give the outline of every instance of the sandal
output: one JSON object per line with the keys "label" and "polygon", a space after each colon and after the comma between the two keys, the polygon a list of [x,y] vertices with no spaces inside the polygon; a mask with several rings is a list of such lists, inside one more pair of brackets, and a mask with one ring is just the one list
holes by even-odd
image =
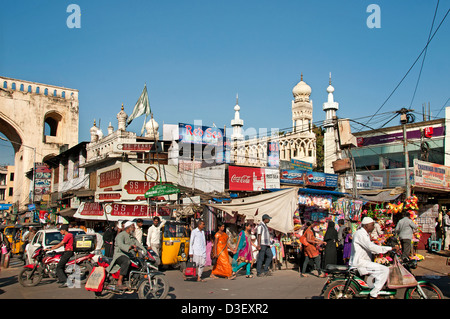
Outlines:
{"label": "sandal", "polygon": [[300,273],[300,277],[304,277],[305,278],[309,276],[307,275],[302,273],[301,275]]}
{"label": "sandal", "polygon": [[232,280],[236,278],[236,273],[232,273],[232,275],[226,279]]}
{"label": "sandal", "polygon": [[253,275],[246,275],[246,278],[253,278]]}

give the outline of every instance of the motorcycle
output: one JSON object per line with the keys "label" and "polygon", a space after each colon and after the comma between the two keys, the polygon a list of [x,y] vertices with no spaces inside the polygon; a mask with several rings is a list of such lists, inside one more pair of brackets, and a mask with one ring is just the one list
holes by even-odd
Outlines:
{"label": "motorcycle", "polygon": [[[26,265],[24,267],[20,272],[18,278],[21,285],[25,287],[30,287],[38,285],[44,277],[47,278],[57,278],[56,269],[58,263],[63,253],[64,252],[46,252],[42,246],[37,248],[32,256],[34,263]],[[93,268],[93,260],[94,254],[90,253],[75,253],[73,257],[70,258],[65,267],[66,274],[71,274],[78,275],[81,283],[82,282],[86,281]]]}
{"label": "motorcycle", "polygon": [[[344,265],[328,265],[324,271],[328,273],[328,278],[321,292],[325,299],[345,299],[368,298],[369,294],[373,287],[371,280],[374,278],[370,276],[360,276],[356,268],[352,268]],[[416,286],[405,288],[404,299],[443,299],[443,295],[440,289],[435,285],[430,282],[423,280],[419,280]],[[386,285],[379,293],[379,298],[388,299],[395,299],[399,289],[389,289]],[[417,260],[408,260],[399,262],[409,271],[413,269],[417,268]]]}
{"label": "motorcycle", "polygon": [[[131,294],[137,292],[139,299],[165,299],[169,290],[169,284],[164,274],[158,271],[158,266],[160,263],[160,258],[153,250],[139,250],[135,257],[130,258],[131,264],[127,277],[126,275],[123,283],[127,289],[119,289],[116,287],[120,272],[120,270],[114,273],[106,273],[106,277],[100,291],[93,292],[97,299],[109,299],[116,295]],[[97,265],[106,268],[111,264],[113,258],[103,256],[98,258]]]}

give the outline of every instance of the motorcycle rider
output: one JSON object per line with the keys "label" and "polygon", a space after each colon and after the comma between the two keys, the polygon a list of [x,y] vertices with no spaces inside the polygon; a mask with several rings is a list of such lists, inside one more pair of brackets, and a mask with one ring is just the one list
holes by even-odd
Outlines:
{"label": "motorcycle rider", "polygon": [[123,230],[117,235],[115,239],[115,243],[113,259],[111,263],[105,270],[109,273],[115,273],[120,268],[119,278],[116,287],[118,290],[127,289],[127,287],[123,285],[123,279],[128,273],[129,267],[131,263],[130,257],[133,257],[133,251],[136,252],[138,248],[145,250],[144,246],[132,235],[135,230],[135,225],[132,221],[127,221],[124,225]]}
{"label": "motorcycle rider", "polygon": [[349,266],[357,269],[361,276],[369,274],[374,278],[374,286],[370,293],[370,299],[377,299],[379,293],[388,279],[389,273],[389,267],[376,263],[372,261],[372,254],[382,254],[392,250],[398,250],[398,244],[394,247],[381,246],[376,244],[371,241],[370,236],[371,232],[374,230],[375,224],[374,220],[369,217],[364,217],[361,223],[361,227],[353,235],[351,254],[349,262]]}
{"label": "motorcycle rider", "polygon": [[56,249],[64,245],[64,252],[61,257],[58,263],[56,268],[56,272],[58,279],[58,283],[60,283],[60,288],[68,287],[67,280],[67,276],[65,273],[65,267],[67,263],[74,254],[73,251],[73,244],[74,240],[73,235],[68,230],[70,225],[66,224],[63,224],[60,229],[60,233],[64,236],[62,241],[58,244],[45,250],[48,251]]}

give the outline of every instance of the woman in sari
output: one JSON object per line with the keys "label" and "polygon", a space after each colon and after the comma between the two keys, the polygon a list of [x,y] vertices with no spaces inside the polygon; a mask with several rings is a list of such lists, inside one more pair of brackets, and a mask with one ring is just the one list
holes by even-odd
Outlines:
{"label": "woman in sari", "polygon": [[213,253],[213,258],[218,258],[213,268],[211,275],[212,278],[217,278],[217,276],[224,277],[230,279],[234,279],[232,272],[232,268],[229,260],[228,249],[228,236],[225,231],[225,225],[221,223],[218,227],[218,231],[214,237],[214,245],[212,249]]}
{"label": "woman in sari", "polygon": [[235,277],[238,271],[245,266],[246,268],[246,278],[254,278],[251,274],[251,268],[253,261],[251,233],[252,224],[247,223],[244,225],[244,229],[239,235],[238,242],[235,250],[233,259],[232,263],[233,269],[233,276]]}

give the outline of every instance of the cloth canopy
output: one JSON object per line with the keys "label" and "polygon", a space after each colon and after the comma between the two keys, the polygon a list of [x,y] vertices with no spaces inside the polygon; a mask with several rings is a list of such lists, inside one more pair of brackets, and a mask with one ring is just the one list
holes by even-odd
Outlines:
{"label": "cloth canopy", "polygon": [[256,223],[260,222],[263,215],[267,214],[272,218],[268,226],[273,229],[285,233],[293,232],[294,228],[293,217],[298,205],[298,188],[291,188],[274,192],[248,197],[235,199],[230,202],[232,203],[218,204],[208,204],[208,206],[221,210],[231,215],[235,212],[246,217],[246,219],[252,220]]}

